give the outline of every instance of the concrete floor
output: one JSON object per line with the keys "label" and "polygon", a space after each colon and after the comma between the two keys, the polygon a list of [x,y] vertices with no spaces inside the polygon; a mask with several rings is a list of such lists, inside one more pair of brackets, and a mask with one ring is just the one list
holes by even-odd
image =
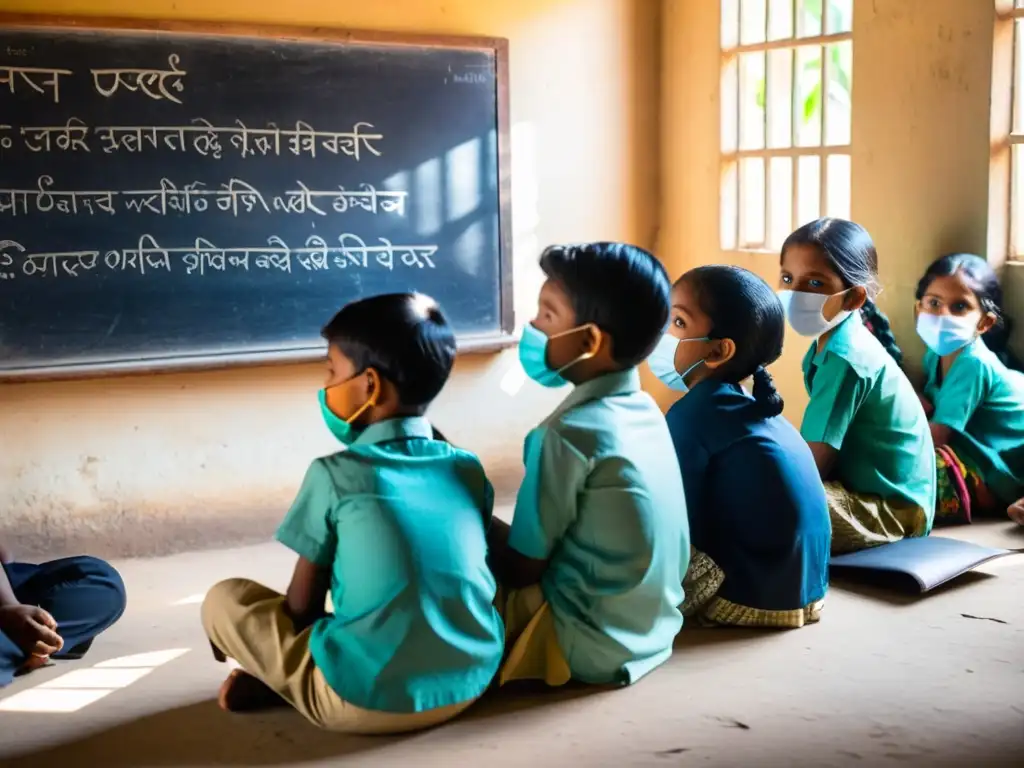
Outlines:
{"label": "concrete floor", "polygon": [[[0,695],[0,764],[14,766],[217,766],[221,765],[530,766],[830,766],[894,764],[928,766],[1024,765],[1024,554],[1008,557],[924,598],[912,599],[841,585],[833,587],[821,625],[783,634],[701,629],[683,632],[672,660],[633,688],[614,691],[504,691],[490,695],[462,719],[433,731],[402,738],[354,738],[320,732],[289,711],[239,717],[218,711],[213,698],[226,669],[212,660],[198,623],[199,599],[209,584],[232,575],[252,576],[280,588],[286,584],[293,558],[279,546],[269,545],[118,563],[129,587],[130,607],[122,621],[104,635],[84,661],[59,664],[20,679]],[[1024,532],[1003,524],[956,531],[961,537],[1011,547],[1024,547]],[[82,696],[98,700],[71,712],[15,712],[18,707],[78,706]],[[168,654],[139,658],[131,655],[164,651]]]}

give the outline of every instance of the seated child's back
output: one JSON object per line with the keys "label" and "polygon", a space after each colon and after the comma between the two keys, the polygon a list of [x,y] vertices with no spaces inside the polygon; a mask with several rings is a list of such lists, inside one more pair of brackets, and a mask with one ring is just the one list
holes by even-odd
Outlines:
{"label": "seated child's back", "polygon": [[501,651],[500,622],[492,606],[495,585],[486,563],[485,527],[492,511],[491,489],[477,457],[431,437],[430,422],[419,416],[374,423],[362,431],[348,450],[316,461],[310,468],[297,499],[277,532],[278,540],[313,563],[331,571],[330,591],[335,613],[314,623],[309,647],[330,686],[346,700],[368,709],[413,713],[475,698],[487,687],[496,670]]}
{"label": "seated child's back", "polygon": [[[277,539],[300,556],[286,597],[247,580],[235,579],[213,587],[204,603],[203,620],[214,648],[238,660],[243,670],[320,726],[352,732],[388,732],[428,727],[456,715],[484,692],[498,668],[503,650],[502,624],[493,604],[497,586],[486,561],[486,531],[492,513],[493,493],[477,457],[436,438],[423,413],[446,382],[455,354],[455,337],[435,302],[420,294],[392,294],[347,304],[323,330],[328,343],[328,382],[318,395],[325,424],[347,450],[312,462],[298,495],[277,533]],[[229,677],[222,690],[221,705],[231,709],[247,708],[245,691],[254,687]],[[325,597],[329,589],[335,614],[325,615]]]}
{"label": "seated child's back", "polygon": [[[783,309],[772,289],[755,274],[732,266],[705,266],[686,273],[673,288],[670,327],[649,360],[653,372],[671,388],[689,393],[671,407],[666,417],[683,477],[693,546],[720,567],[725,579],[714,594],[701,594],[692,607],[704,620],[719,624],[793,629],[818,619],[828,583],[828,565],[831,530],[825,494],[811,450],[796,429],[781,415],[783,404],[765,367],[775,361],[782,352],[785,320]],[[753,395],[747,393],[739,383],[753,377]]]}
{"label": "seated child's back", "polygon": [[504,584],[522,588],[506,602],[507,641],[514,644],[501,678],[540,677],[555,685],[572,678],[589,683],[632,683],[667,659],[681,623],[682,577],[687,568],[689,547],[682,482],[662,414],[650,396],[641,391],[636,365],[650,352],[667,320],[669,283],[662,267],[650,254],[630,246],[598,243],[575,247],[550,247],[540,262],[548,278],[541,293],[537,318],[525,331],[519,354],[529,375],[542,384],[557,385],[569,380],[577,386],[555,412],[528,435],[525,447],[526,476],[518,496],[506,552]]}

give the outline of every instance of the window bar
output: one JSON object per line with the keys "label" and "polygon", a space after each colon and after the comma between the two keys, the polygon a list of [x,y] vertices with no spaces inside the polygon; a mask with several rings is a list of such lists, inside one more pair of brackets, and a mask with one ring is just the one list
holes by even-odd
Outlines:
{"label": "window bar", "polygon": [[[820,139],[823,147],[827,146],[827,116],[830,92],[831,59],[829,46],[823,43],[821,47],[821,114]],[[819,217],[827,215],[829,205],[827,180],[828,176],[827,163],[830,156],[826,154],[819,160]],[[827,35],[829,30],[830,0],[821,0],[821,35]]]}
{"label": "window bar", "polygon": [[[829,92],[828,84],[829,68],[828,62],[829,58],[829,48],[822,44],[821,49],[819,74],[820,90],[819,138],[822,148],[826,147],[826,133]],[[827,197],[827,162],[830,154],[825,153],[820,156],[819,163],[819,200],[818,217],[826,216],[828,202]],[[825,24],[825,10],[828,5],[828,0],[823,0],[822,24]]]}
{"label": "window bar", "polygon": [[[797,146],[798,128],[802,110],[798,109],[799,96],[798,81],[798,60],[797,49],[793,47],[793,53],[791,59],[791,87],[790,91],[791,101],[790,107],[791,115],[791,128],[790,147],[795,150]],[[796,229],[800,224],[798,220],[799,212],[798,208],[799,198],[799,177],[798,166],[799,158],[798,154],[794,153],[791,164],[792,181],[791,186],[791,205],[790,209],[791,221],[791,231]],[[793,0],[793,27],[794,41],[797,36],[798,30],[798,22],[799,0]]]}
{"label": "window bar", "polygon": [[[764,218],[764,229],[762,236],[761,248],[767,248],[770,235],[770,226],[772,210],[771,197],[771,165],[770,156],[761,160],[764,164],[764,196],[763,200]],[[771,104],[771,79],[769,69],[769,56],[765,51],[763,68],[765,75],[763,126],[763,145],[767,151],[769,147],[769,127]],[[766,12],[766,28],[765,32],[767,40],[767,22],[768,16]]]}
{"label": "window bar", "polygon": [[[737,249],[742,250],[745,246],[743,239],[744,232],[743,221],[743,180],[742,175],[743,169],[741,157],[739,153],[742,147],[743,118],[742,113],[743,70],[742,57],[739,53],[734,53],[736,62],[735,95],[736,133],[735,140],[737,153],[735,157],[736,177],[736,198],[735,235],[734,242]],[[745,2],[739,0],[737,4],[737,45],[742,45],[742,37],[744,10]]]}
{"label": "window bar", "polygon": [[1012,260],[1020,258],[1022,254],[1018,253],[1017,244],[1017,236],[1021,224],[1017,219],[1016,212],[1021,191],[1017,182],[1018,146],[1022,137],[1016,133],[1020,126],[1016,125],[1016,119],[1021,80],[1020,62],[1018,60],[1018,48],[1021,22],[1014,17],[1013,26],[1012,42],[1011,117],[1010,153],[1010,202],[1008,243],[1009,258]]}

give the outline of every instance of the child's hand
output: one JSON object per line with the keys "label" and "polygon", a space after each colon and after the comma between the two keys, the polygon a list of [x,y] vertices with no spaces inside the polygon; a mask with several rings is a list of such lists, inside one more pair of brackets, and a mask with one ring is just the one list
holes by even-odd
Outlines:
{"label": "child's hand", "polygon": [[63,646],[63,640],[56,631],[57,623],[48,612],[37,606],[18,604],[0,607],[0,629],[28,656],[47,657],[60,651]]}
{"label": "child's hand", "polygon": [[932,403],[922,394],[918,392],[918,396],[927,418],[931,418],[934,413],[934,407]]}
{"label": "child's hand", "polygon": [[1007,509],[1007,513],[1010,519],[1020,525],[1024,526],[1024,498],[1017,501]]}

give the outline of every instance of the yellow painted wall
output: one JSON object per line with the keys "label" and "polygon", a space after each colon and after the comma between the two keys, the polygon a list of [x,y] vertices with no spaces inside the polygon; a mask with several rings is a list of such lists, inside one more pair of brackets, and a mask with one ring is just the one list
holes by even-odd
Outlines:
{"label": "yellow painted wall", "polygon": [[[538,280],[534,263],[540,247],[550,242],[594,238],[626,239],[656,249],[674,277],[697,263],[729,262],[748,267],[775,283],[776,256],[721,252],[718,239],[720,37],[717,0],[292,0],[286,3],[233,0],[0,0],[3,10],[281,23],[499,36],[510,38],[516,286],[519,319],[529,318]],[[265,533],[291,497],[308,459],[333,447],[318,420],[313,394],[321,378],[316,366],[299,366],[60,384],[0,386],[0,523],[3,529],[61,548],[156,550],[229,540],[243,531]],[[912,330],[912,287],[929,261],[946,249],[985,251],[989,201],[991,56],[994,12],[991,0],[854,0],[853,216],[876,236],[885,291],[880,300],[913,364],[922,350]],[[514,351],[500,355],[462,359],[432,415],[449,437],[479,452],[500,488],[516,486],[522,436],[560,397],[530,385],[511,398],[498,385],[514,361]],[[806,400],[798,370],[805,342],[793,337],[775,370],[791,419],[799,422]],[[672,396],[655,382],[652,390],[665,405]],[[1017,267],[1007,285],[1024,287]]]}
{"label": "yellow painted wall", "polygon": [[[878,302],[890,318],[912,368],[919,362],[922,348],[913,330],[913,288],[926,266],[941,253],[955,249],[985,253],[989,194],[991,64],[994,6],[991,0],[854,0],[853,32],[854,58],[852,105],[852,217],[869,229],[879,250],[881,281],[885,289]],[[719,246],[719,80],[721,63],[718,0],[665,0],[662,139],[663,143],[662,258],[688,266],[718,261],[738,264],[757,272],[774,284],[777,279],[778,259],[774,254],[723,253]],[[807,343],[791,333],[782,362],[773,369],[791,419],[798,423],[807,402],[798,368]]]}
{"label": "yellow painted wall", "polygon": [[[59,383],[0,386],[0,529],[29,549],[149,552],[229,541],[243,534],[265,535],[288,504],[310,459],[333,448],[320,420],[315,395],[322,374],[316,365]],[[658,210],[658,0],[237,0],[0,0],[1,10],[76,15],[142,15],[154,18],[259,22],[506,37],[510,40],[516,300],[519,321],[531,318],[539,281],[535,263],[541,247],[552,242],[605,238],[652,246]],[[451,440],[479,452],[500,491],[514,489],[519,477],[522,438],[562,396],[528,384],[513,398],[498,387],[515,360],[515,350],[498,355],[460,358],[451,381],[430,414]]]}

